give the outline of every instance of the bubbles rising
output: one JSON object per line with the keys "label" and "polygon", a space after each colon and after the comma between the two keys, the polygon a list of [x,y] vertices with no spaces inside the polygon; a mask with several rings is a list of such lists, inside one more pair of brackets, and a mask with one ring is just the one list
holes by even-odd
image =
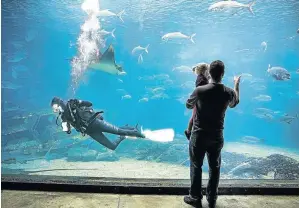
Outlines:
{"label": "bubbles rising", "polygon": [[97,13],[100,9],[99,2],[99,0],[86,0],[82,3],[81,8],[81,9],[87,13],[88,15]]}
{"label": "bubbles rising", "polygon": [[99,1],[97,0],[86,0],[81,4],[81,9],[88,14],[88,18],[81,27],[81,32],[77,40],[77,55],[73,58],[71,63],[72,71],[71,70],[72,82],[71,86],[72,90],[72,96],[74,95],[81,81],[84,77],[85,72],[90,64],[98,59],[100,55],[100,48],[104,47],[104,41],[101,37],[99,33],[101,26],[99,21],[96,16],[98,11],[100,10]]}

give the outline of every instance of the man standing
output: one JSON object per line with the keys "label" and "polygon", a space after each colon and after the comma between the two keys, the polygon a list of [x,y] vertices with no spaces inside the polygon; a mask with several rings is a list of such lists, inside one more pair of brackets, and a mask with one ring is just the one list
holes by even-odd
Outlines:
{"label": "man standing", "polygon": [[211,78],[209,84],[197,87],[187,101],[186,106],[189,109],[196,107],[196,113],[194,117],[192,132],[189,144],[190,166],[191,187],[190,190],[189,195],[184,197],[184,202],[197,207],[202,207],[201,201],[203,197],[201,192],[202,180],[202,167],[205,153],[207,153],[209,168],[209,179],[207,187],[206,197],[210,208],[214,208],[216,204],[220,174],[221,156],[221,151],[224,142],[223,135],[225,113],[228,106],[232,108],[236,106],[239,102],[239,90],[240,76],[234,78],[234,91],[221,83],[224,73],[225,66],[222,61],[217,60],[211,63],[209,71]]}

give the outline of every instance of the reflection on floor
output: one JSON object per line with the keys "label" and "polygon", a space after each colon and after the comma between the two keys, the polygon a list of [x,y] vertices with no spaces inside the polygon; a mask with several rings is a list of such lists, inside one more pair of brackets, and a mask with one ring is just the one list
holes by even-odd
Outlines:
{"label": "reflection on floor", "polygon": [[[30,208],[71,208],[88,208],[92,207],[99,208],[186,208],[191,207],[183,203],[183,196],[176,196],[140,195],[120,195],[102,194],[70,193],[46,192],[12,191],[2,191],[1,204],[3,208]],[[220,208],[269,208],[299,208],[299,196],[219,196],[217,207]],[[207,207],[207,203],[205,199],[203,201],[203,207]]]}

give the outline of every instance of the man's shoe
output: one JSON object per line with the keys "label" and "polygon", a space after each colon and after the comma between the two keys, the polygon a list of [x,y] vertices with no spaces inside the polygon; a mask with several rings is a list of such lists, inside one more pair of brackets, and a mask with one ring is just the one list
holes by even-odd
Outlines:
{"label": "man's shoe", "polygon": [[209,203],[209,208],[216,208],[216,201],[207,202]]}
{"label": "man's shoe", "polygon": [[189,195],[188,196],[184,196],[184,201],[185,203],[197,208],[202,208],[202,204],[201,199],[196,199],[192,197]]}

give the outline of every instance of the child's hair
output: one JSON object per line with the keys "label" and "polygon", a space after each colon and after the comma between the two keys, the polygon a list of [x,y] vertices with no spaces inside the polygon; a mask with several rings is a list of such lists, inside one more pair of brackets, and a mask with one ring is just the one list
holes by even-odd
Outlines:
{"label": "child's hair", "polygon": [[192,71],[198,75],[206,75],[207,71],[208,73],[209,68],[209,64],[204,63],[200,63],[198,64],[192,68]]}

